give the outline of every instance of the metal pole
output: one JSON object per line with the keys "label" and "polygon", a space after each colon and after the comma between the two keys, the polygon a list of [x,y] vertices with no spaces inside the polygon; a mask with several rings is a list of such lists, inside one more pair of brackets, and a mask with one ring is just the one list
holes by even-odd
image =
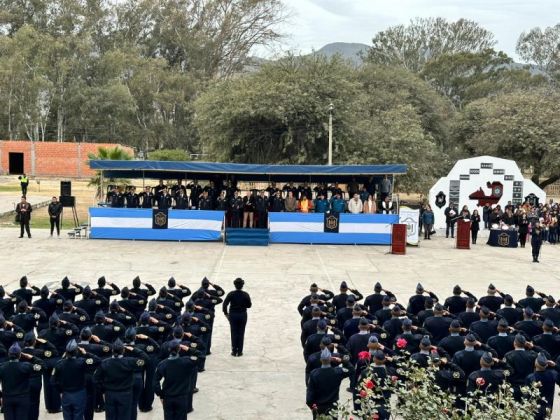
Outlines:
{"label": "metal pole", "polygon": [[333,123],[333,119],[332,114],[334,109],[334,105],[331,103],[329,106],[329,132],[328,153],[328,165],[331,166],[332,164],[332,158],[333,138],[333,129],[332,125]]}

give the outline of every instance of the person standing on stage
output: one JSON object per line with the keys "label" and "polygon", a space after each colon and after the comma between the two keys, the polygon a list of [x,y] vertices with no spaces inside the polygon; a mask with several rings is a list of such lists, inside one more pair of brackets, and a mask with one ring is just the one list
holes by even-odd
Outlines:
{"label": "person standing on stage", "polygon": [[230,324],[232,350],[231,355],[235,357],[239,357],[243,355],[243,350],[245,329],[247,322],[247,309],[251,308],[252,304],[249,294],[242,290],[244,284],[244,280],[240,278],[236,278],[234,281],[235,290],[228,293],[223,303],[223,311]]}
{"label": "person standing on stage", "polygon": [[449,233],[451,233],[451,238],[454,238],[454,233],[455,225],[457,218],[457,209],[456,204],[452,203],[445,209],[444,213],[446,218],[446,237],[447,239],[449,237]]}
{"label": "person standing on stage", "polygon": [[26,196],[21,196],[21,202],[17,204],[16,208],[16,212],[19,217],[20,229],[20,234],[19,238],[23,238],[24,232],[24,228],[29,238],[31,238],[30,227],[30,221],[32,209],[31,205],[26,201]]}
{"label": "person standing on stage", "polygon": [[50,237],[54,236],[53,235],[54,230],[55,226],[57,231],[57,236],[60,237],[60,217],[63,209],[62,204],[58,201],[56,196],[53,196],[51,202],[48,207],[48,212],[50,220]]}
{"label": "person standing on stage", "polygon": [[541,245],[542,245],[542,228],[540,222],[536,222],[533,228],[531,238],[531,244],[532,250],[533,262],[539,263],[538,257],[539,257]]}
{"label": "person standing on stage", "polygon": [[478,232],[480,229],[480,223],[481,219],[478,210],[474,209],[472,215],[470,218],[471,220],[471,234],[472,244],[476,244]]}

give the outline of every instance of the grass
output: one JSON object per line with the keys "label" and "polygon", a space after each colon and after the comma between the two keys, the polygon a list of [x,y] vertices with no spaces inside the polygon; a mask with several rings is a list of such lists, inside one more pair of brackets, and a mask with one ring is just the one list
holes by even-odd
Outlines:
{"label": "grass", "polygon": [[[31,229],[50,229],[50,222],[49,218],[47,214],[43,215],[36,215],[32,214],[31,223],[30,225]],[[74,223],[72,217],[71,209],[67,208],[62,221],[61,230],[68,230],[74,228]],[[5,216],[0,219],[0,227],[19,227],[19,222],[15,222],[15,215],[10,216]],[[78,214],[80,224],[87,222],[87,213],[82,215]],[[42,209],[35,209],[34,213],[41,210]],[[46,208],[44,211],[46,212]]]}

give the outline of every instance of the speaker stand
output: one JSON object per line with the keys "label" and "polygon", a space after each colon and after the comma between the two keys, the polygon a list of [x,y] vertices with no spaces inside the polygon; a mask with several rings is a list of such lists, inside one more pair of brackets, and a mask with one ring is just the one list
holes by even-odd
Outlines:
{"label": "speaker stand", "polygon": [[[75,228],[79,227],[79,221],[77,213],[77,210],[75,206],[76,205],[72,206],[72,213],[74,225]],[[63,224],[63,220],[64,210],[61,214],[61,221],[60,219],[61,229],[62,229]]]}

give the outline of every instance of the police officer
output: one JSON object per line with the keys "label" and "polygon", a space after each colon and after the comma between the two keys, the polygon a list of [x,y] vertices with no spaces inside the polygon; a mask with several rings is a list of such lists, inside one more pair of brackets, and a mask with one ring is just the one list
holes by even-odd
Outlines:
{"label": "police officer", "polygon": [[[460,285],[456,285],[453,289],[453,296],[447,298],[445,301],[443,306],[453,315],[456,315],[464,311],[465,311],[468,298],[471,298],[477,301],[477,298],[469,292],[462,289]],[[466,297],[460,295],[465,293]]]}
{"label": "police officer", "polygon": [[542,243],[542,228],[540,222],[537,221],[534,226],[532,231],[531,238],[531,242],[533,262],[539,263],[539,259],[540,250]]}
{"label": "police officer", "polygon": [[411,297],[410,296],[407,312],[416,315],[422,310],[423,310],[425,305],[425,300],[429,297],[424,295],[424,293],[428,293],[431,298],[437,301],[438,299],[437,295],[436,295],[430,291],[425,290],[423,286],[419,282],[416,287],[416,294]]}
{"label": "police officer", "polygon": [[[520,401],[522,397],[521,387],[525,385],[525,381],[528,375],[532,373],[535,360],[538,355],[535,351],[531,350],[532,344],[528,343],[524,335],[516,334],[514,342],[514,349],[506,354],[504,359],[508,366],[508,369],[510,373],[509,379],[514,391],[514,398],[518,401]],[[529,346],[529,350],[525,349]]]}
{"label": "police officer", "polygon": [[22,174],[22,175],[18,177],[19,182],[20,180],[20,185],[23,197],[24,196],[26,196],[28,186],[29,182],[29,179],[25,173]]}
{"label": "police officer", "polygon": [[53,196],[51,202],[48,207],[48,211],[50,223],[50,237],[54,236],[53,235],[54,229],[56,226],[57,233],[57,237],[60,237],[60,217],[62,213],[63,209],[62,204],[58,200],[56,196]]}
{"label": "police officer", "polygon": [[555,385],[560,383],[560,376],[556,370],[550,368],[556,367],[555,363],[548,360],[544,352],[540,352],[535,360],[534,369],[536,370],[526,378],[526,383],[530,385],[535,383],[539,384],[537,388],[540,393],[541,399],[539,402],[539,409],[535,417],[535,420],[544,420],[547,416],[547,410],[552,414],[555,390]]}
{"label": "police officer", "polygon": [[[40,294],[40,290],[38,287],[30,285],[29,284],[27,276],[21,277],[19,283],[21,287],[13,292],[12,291],[12,295],[16,297],[18,302],[22,300],[26,301],[28,305],[32,305],[32,300],[34,296],[38,296]],[[5,312],[4,312],[4,316],[11,316]]]}
{"label": "police officer", "polygon": [[179,354],[181,342],[178,340],[173,340],[169,346],[170,354],[168,358],[160,362],[157,368],[154,382],[156,395],[161,399],[164,411],[164,420],[183,420],[187,418],[188,404],[188,395],[193,392],[190,386],[197,373],[197,356],[180,357]]}
{"label": "police officer", "polygon": [[331,367],[331,353],[328,349],[324,349],[321,353],[320,359],[321,361],[321,367],[312,371],[309,378],[306,395],[306,403],[312,411],[314,420],[321,415],[329,413],[335,406],[339,399],[340,386],[343,379],[349,377],[354,376],[355,369],[346,355],[343,359],[343,367]]}
{"label": "police officer", "polygon": [[22,353],[18,343],[14,343],[9,349],[8,355],[10,360],[0,365],[0,381],[2,385],[2,404],[4,411],[4,420],[25,420],[29,418],[30,406],[30,383],[32,376],[42,371],[43,367],[43,362],[38,358],[28,354]]}
{"label": "police officer", "polygon": [[137,411],[137,407],[133,405],[133,397],[134,373],[143,370],[145,362],[142,358],[125,357],[125,347],[121,339],[116,339],[112,346],[113,356],[102,361],[94,374],[94,382],[105,395],[105,411],[107,420],[126,420],[131,419],[133,411]]}
{"label": "police officer", "polygon": [[[29,412],[28,420],[37,420],[39,417],[39,409],[42,386],[42,371],[34,371],[30,378],[30,389]],[[46,355],[52,355],[52,352],[46,353],[43,349],[35,348],[36,338],[33,332],[28,332],[24,337],[24,348],[22,352],[33,356],[43,360],[43,368],[47,358]]]}
{"label": "police officer", "polygon": [[233,283],[234,283],[235,290],[228,293],[223,302],[223,311],[230,324],[231,338],[231,344],[232,348],[231,355],[235,357],[241,357],[243,354],[243,350],[245,329],[247,322],[247,309],[251,308],[252,304],[249,294],[242,290],[244,285],[244,280],[240,278],[236,278]]}
{"label": "police officer", "polygon": [[97,294],[103,296],[107,301],[107,307],[102,308],[107,311],[108,305],[110,299],[115,296],[118,296],[121,292],[119,287],[113,283],[109,283],[110,288],[106,288],[107,282],[105,276],[101,276],[97,281],[98,287],[92,290]]}
{"label": "police officer", "polygon": [[82,294],[83,288],[79,285],[75,283],[71,283],[66,275],[61,282],[61,288],[55,290],[55,293],[61,296],[65,300],[63,301],[70,300],[73,304],[77,295]]}
{"label": "police officer", "polygon": [[[87,376],[93,372],[96,366],[100,363],[101,359],[79,347],[75,340],[71,339],[67,344],[65,353],[60,361],[56,365],[53,371],[52,382],[57,388],[61,394],[63,416],[64,420],[80,420],[84,418],[87,398],[86,385]],[[86,357],[78,357],[81,355]]]}
{"label": "police officer", "polygon": [[503,370],[499,369],[492,369],[495,360],[490,352],[484,352],[480,359],[480,369],[473,372],[469,375],[467,385],[467,392],[473,392],[476,390],[480,390],[486,393],[496,393],[498,390],[500,385],[504,382],[505,378]]}

